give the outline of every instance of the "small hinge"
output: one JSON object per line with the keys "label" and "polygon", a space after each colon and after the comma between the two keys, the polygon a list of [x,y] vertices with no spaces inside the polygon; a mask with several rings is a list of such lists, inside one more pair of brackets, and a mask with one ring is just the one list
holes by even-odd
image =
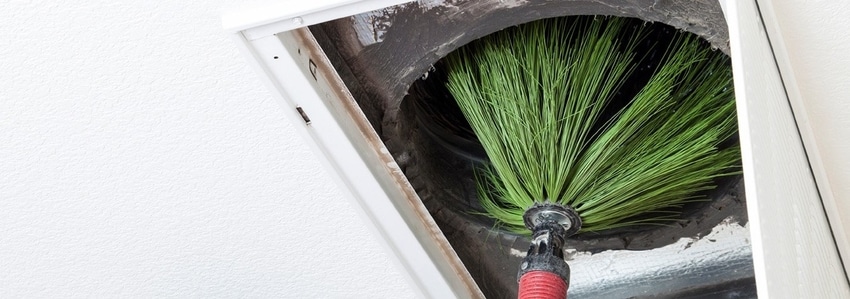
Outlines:
{"label": "small hinge", "polygon": [[298,106],[296,108],[297,111],[305,122],[305,124],[309,125],[311,124],[311,120],[310,119],[305,112],[302,107]]}

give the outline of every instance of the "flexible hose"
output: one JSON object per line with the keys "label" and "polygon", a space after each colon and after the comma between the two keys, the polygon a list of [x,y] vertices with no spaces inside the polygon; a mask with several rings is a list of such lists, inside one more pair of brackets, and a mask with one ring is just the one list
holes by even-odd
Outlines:
{"label": "flexible hose", "polygon": [[568,286],[566,282],[561,277],[554,273],[546,271],[531,271],[526,273],[520,278],[519,285],[518,299],[566,299]]}

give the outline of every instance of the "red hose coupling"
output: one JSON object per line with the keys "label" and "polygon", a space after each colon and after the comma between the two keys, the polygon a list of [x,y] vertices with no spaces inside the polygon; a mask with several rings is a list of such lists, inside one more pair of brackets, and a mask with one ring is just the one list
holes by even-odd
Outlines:
{"label": "red hose coupling", "polygon": [[518,299],[566,299],[568,286],[566,281],[558,275],[547,271],[539,270],[527,272],[520,277],[519,286]]}

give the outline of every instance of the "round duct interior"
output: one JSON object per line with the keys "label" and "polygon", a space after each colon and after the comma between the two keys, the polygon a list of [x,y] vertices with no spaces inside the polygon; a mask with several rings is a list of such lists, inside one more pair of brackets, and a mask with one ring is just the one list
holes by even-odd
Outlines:
{"label": "round duct interior", "polygon": [[[439,73],[440,59],[469,42],[505,28],[544,18],[578,15],[605,15],[635,18],[668,31],[684,30],[700,36],[713,48],[728,54],[728,31],[717,1],[492,1],[421,1],[320,24],[310,28],[376,131],[380,135],[446,237],[484,293],[489,298],[515,298],[517,266],[528,247],[528,239],[494,228],[492,219],[475,213],[479,210],[470,155],[459,155],[434,136],[433,115],[441,115],[454,124],[462,125],[450,107],[435,108],[439,113],[426,114],[415,104],[417,93],[410,88],[432,88],[428,77]],[[681,220],[665,226],[639,227],[577,236],[567,244],[567,259],[576,259],[570,264],[586,262],[585,256],[604,256],[606,252],[647,251],[677,244],[682,238],[700,240],[722,225],[743,227],[747,222],[742,178],[737,177],[718,181],[718,188],[709,194],[710,202],[688,204],[682,212]],[[668,269],[648,272],[659,277],[631,278],[597,278],[586,281],[610,282],[605,291],[599,291],[599,286],[583,286],[581,280],[571,283],[571,296],[627,297],[646,296],[695,297],[687,294],[742,294],[741,299],[755,294],[749,249],[734,244],[733,261],[707,261],[705,269],[692,269],[692,257],[681,255],[681,265],[667,265]],[[645,282],[667,275],[676,268],[693,274],[683,275],[672,283],[647,286]],[[733,266],[713,269],[714,262]],[[739,233],[733,238],[742,238],[747,239]]]}

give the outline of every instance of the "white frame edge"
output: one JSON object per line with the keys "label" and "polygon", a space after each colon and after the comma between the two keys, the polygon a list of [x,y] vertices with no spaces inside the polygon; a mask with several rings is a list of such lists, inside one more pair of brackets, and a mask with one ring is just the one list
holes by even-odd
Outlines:
{"label": "white frame edge", "polygon": [[316,24],[327,21],[396,5],[414,1],[412,0],[312,0],[308,1],[292,1],[274,2],[224,14],[222,20],[225,31],[232,33],[241,32],[245,39],[252,40],[287,31]]}
{"label": "white frame edge", "polygon": [[759,297],[816,298],[850,298],[850,288],[821,200],[794,116],[770,43],[755,0],[726,2],[726,17],[729,28],[738,113],[741,146],[756,279]]}
{"label": "white frame edge", "polygon": [[[375,172],[375,163],[369,163],[358,150],[357,141],[346,135],[346,124],[340,123],[332,111],[321,98],[324,92],[315,88],[301,70],[305,68],[290,53],[278,35],[273,35],[249,41],[240,34],[235,34],[234,38],[264,82],[284,108],[285,112],[309,146],[323,158],[322,162],[330,174],[345,193],[350,194],[349,198],[355,202],[356,209],[378,240],[383,245],[418,296],[424,298],[471,298],[482,297],[478,289],[471,290],[458,277],[466,273],[459,273],[446,265],[447,261],[435,248],[437,244],[431,244],[421,235],[433,233],[434,228],[417,227],[406,220],[404,216],[406,207],[397,206],[391,198],[398,198],[399,187]],[[310,117],[310,125],[304,122],[296,107],[300,107]]]}
{"label": "white frame edge", "polygon": [[[424,298],[483,298],[483,295],[410,186],[393,178],[403,175],[384,145],[367,144],[362,132],[353,127],[357,120],[365,122],[365,115],[352,115],[352,111],[340,111],[339,102],[323,101],[335,87],[320,84],[308,78],[312,71],[304,58],[294,37],[298,28],[356,14],[404,3],[411,0],[318,0],[311,2],[302,2],[298,5],[287,4],[264,6],[228,14],[223,17],[224,26],[264,83],[284,108],[285,113],[314,152],[321,153],[322,162],[335,181],[354,203],[357,211],[378,240],[390,254],[391,258],[418,296]],[[301,108],[310,118],[310,124],[305,124],[297,108]],[[411,197],[415,197],[416,204],[409,204]],[[407,205],[400,198],[408,198]]]}
{"label": "white frame edge", "polygon": [[823,160],[820,154],[813,130],[809,122],[806,106],[799,89],[791,64],[790,58],[785,44],[782,40],[782,34],[777,20],[772,1],[757,0],[758,7],[761,12],[768,35],[773,42],[771,44],[782,78],[800,133],[821,198],[828,219],[843,263],[844,269],[850,269],[850,244],[845,225],[850,219],[842,219],[830,181],[825,169]]}

